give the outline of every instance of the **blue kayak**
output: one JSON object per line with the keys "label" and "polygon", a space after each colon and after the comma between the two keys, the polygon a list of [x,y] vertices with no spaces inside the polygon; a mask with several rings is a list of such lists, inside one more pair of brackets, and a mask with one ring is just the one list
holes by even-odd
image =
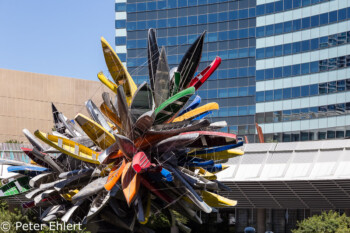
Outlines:
{"label": "blue kayak", "polygon": [[198,116],[191,121],[193,121],[202,119],[208,115],[213,113],[211,112],[213,111],[210,111],[206,112]]}
{"label": "blue kayak", "polygon": [[35,166],[11,166],[7,168],[8,172],[20,173],[21,174],[31,176],[35,176],[42,173],[42,172],[49,171],[49,169],[47,168]]}
{"label": "blue kayak", "polygon": [[194,100],[193,100],[191,104],[190,104],[183,110],[177,115],[180,116],[184,114],[189,111],[190,111],[194,109],[199,105],[201,101],[201,97],[197,95]]}

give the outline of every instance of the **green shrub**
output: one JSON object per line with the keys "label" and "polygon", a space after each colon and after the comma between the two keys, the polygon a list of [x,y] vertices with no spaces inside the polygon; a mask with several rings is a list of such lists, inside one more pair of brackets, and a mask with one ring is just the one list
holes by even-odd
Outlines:
{"label": "green shrub", "polygon": [[329,212],[324,211],[319,215],[315,215],[297,223],[298,228],[294,230],[291,231],[294,233],[350,233],[350,217],[347,217],[345,214],[341,215],[337,212],[333,211],[329,211]]}

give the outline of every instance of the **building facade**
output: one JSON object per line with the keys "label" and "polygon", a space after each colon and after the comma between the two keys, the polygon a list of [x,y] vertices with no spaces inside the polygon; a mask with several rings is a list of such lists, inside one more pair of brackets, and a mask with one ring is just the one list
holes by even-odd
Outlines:
{"label": "building facade", "polygon": [[350,36],[350,1],[336,0],[302,0],[272,1],[257,1],[256,49],[256,120],[260,124],[265,135],[265,141],[299,141],[341,138],[350,137],[350,117],[349,113],[350,107]]}
{"label": "building facade", "polygon": [[206,67],[217,55],[223,59],[221,66],[198,92],[204,103],[214,101],[219,103],[221,109],[211,116],[217,120],[226,120],[230,128],[222,130],[233,132],[239,135],[248,135],[249,141],[256,141],[253,137],[255,130],[254,123],[261,125],[266,141],[297,141],[342,138],[350,136],[350,118],[347,114],[350,108],[350,97],[347,92],[350,88],[348,69],[350,65],[349,47],[350,35],[349,10],[350,2],[339,0],[246,0],[236,1],[214,0],[184,0],[176,1],[116,0],[115,8],[116,12],[116,36],[115,40],[117,53],[126,64],[137,83],[148,80],[147,59],[147,28],[157,28],[158,45],[166,47],[170,68],[176,66],[188,47],[202,31],[206,30],[207,34],[199,71]]}
{"label": "building facade", "polygon": [[[16,140],[22,142],[27,141],[22,131],[25,127],[32,133],[38,129],[44,132],[51,132],[53,127],[53,120],[51,106],[51,101],[55,104],[58,110],[62,112],[68,119],[74,119],[75,115],[80,112],[88,116],[84,103],[89,99],[93,100],[99,107],[102,101],[101,95],[105,91],[109,92],[108,88],[98,81],[94,81],[72,78],[50,75],[4,69],[0,69],[0,143],[6,142],[10,140]],[[5,150],[1,147],[0,149]]]}
{"label": "building facade", "polygon": [[202,70],[212,62],[216,56],[220,56],[222,60],[220,67],[198,91],[202,99],[202,104],[210,102],[217,102],[220,107],[220,111],[213,112],[212,117],[215,121],[226,120],[229,127],[222,130],[248,136],[249,141],[254,141],[255,127],[255,32],[256,21],[255,17],[256,7],[256,0],[229,1],[207,0],[181,0],[177,1],[171,0],[158,1],[134,0],[116,0],[115,8],[116,12],[116,36],[115,40],[117,53],[126,64],[129,71],[137,84],[148,80],[147,45],[147,32],[149,28],[157,28],[158,47],[165,46],[167,53],[170,68],[177,66],[188,48],[203,31],[207,31],[201,62],[197,71]]}

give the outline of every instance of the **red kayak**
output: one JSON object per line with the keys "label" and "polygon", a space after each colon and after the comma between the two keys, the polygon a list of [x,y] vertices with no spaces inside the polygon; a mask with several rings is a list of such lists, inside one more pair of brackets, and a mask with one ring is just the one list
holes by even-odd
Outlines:
{"label": "red kayak", "polygon": [[141,151],[134,155],[132,163],[132,166],[136,173],[140,173],[144,171],[150,167],[151,165],[151,163],[144,152]]}
{"label": "red kayak", "polygon": [[213,62],[202,71],[197,76],[192,79],[188,87],[190,87],[194,86],[197,91],[202,85],[211,75],[218,67],[221,63],[221,58],[217,56]]}

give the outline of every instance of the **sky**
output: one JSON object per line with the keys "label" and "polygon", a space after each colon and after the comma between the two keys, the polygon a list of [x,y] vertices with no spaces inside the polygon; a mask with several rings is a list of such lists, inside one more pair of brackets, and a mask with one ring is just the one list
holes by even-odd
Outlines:
{"label": "sky", "polygon": [[114,49],[114,41],[115,31],[114,22],[115,18],[114,5],[114,0],[0,0],[0,68],[24,71],[93,80],[97,80],[97,73],[102,70],[104,73],[108,73],[101,47],[100,37],[103,36],[111,45]]}

